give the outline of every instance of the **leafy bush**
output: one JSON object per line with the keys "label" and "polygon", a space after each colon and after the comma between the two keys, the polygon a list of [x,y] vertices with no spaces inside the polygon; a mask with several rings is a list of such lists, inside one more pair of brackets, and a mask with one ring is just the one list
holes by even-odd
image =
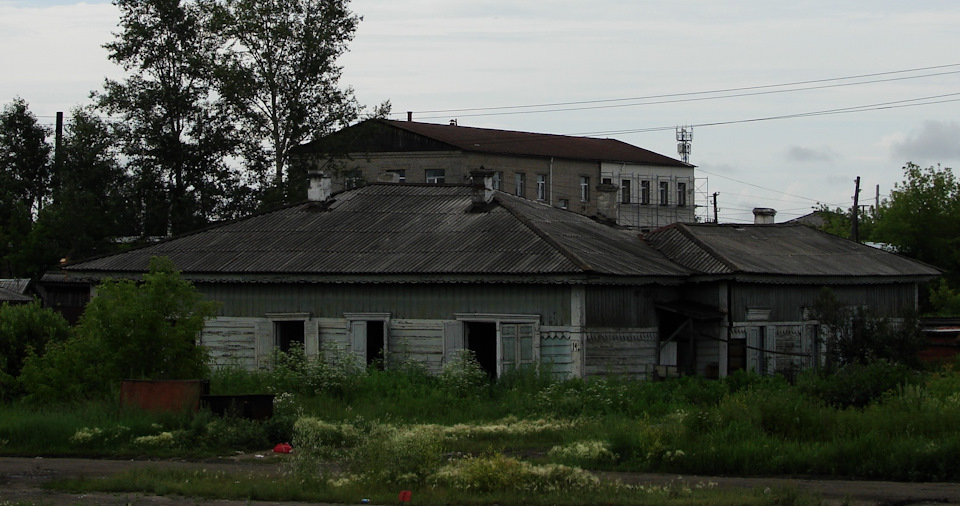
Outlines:
{"label": "leafy bush", "polygon": [[460,352],[454,360],[444,365],[439,375],[439,383],[444,391],[458,397],[471,397],[479,394],[482,388],[488,384],[489,378],[486,372],[478,362],[473,351],[464,349]]}
{"label": "leafy bush", "polygon": [[372,426],[349,455],[349,467],[352,472],[363,475],[366,480],[377,483],[392,483],[398,485],[410,485],[423,483],[425,479],[439,468],[443,461],[442,436],[435,428],[421,425],[398,427],[377,423]]}
{"label": "leafy bush", "polygon": [[15,380],[20,375],[25,359],[31,355],[43,356],[49,343],[58,343],[66,340],[70,334],[69,325],[61,315],[50,309],[43,309],[38,301],[23,305],[10,305],[5,303],[0,306],[0,400],[7,400],[20,394],[21,390]]}
{"label": "leafy bush", "polygon": [[824,375],[813,372],[805,372],[798,377],[797,386],[804,394],[818,398],[827,404],[838,408],[863,407],[880,399],[883,394],[902,384],[917,384],[920,380],[920,375],[905,365],[882,361],[878,361],[863,365],[854,363],[846,365],[833,374]]}
{"label": "leafy bush", "polygon": [[195,343],[206,319],[215,315],[218,304],[205,300],[191,283],[182,280],[170,261],[154,257],[150,263],[150,272],[144,275],[142,284],[127,280],[105,280],[98,287],[97,296],[87,305],[73,339],[60,343],[41,357],[29,357],[21,374],[27,378],[23,383],[35,399],[42,400],[75,400],[106,395],[121,379],[188,379],[205,377],[208,373],[206,349]]}
{"label": "leafy bush", "polygon": [[431,484],[458,490],[485,493],[505,491],[547,493],[593,490],[600,488],[600,482],[597,477],[579,468],[553,464],[543,465],[536,465],[497,453],[492,455],[487,455],[456,460],[440,469],[430,479]]}
{"label": "leafy bush", "polygon": [[611,451],[608,444],[602,441],[596,440],[586,440],[553,447],[548,451],[547,456],[551,459],[560,463],[585,467],[595,467],[599,465],[611,464],[617,460],[618,456]]}

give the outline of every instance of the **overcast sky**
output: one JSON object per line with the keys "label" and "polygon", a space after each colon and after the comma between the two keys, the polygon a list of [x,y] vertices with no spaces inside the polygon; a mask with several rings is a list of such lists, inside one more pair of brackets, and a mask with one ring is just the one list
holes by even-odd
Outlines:
{"label": "overcast sky", "polygon": [[[433,0],[353,0],[352,9],[364,18],[345,58],[342,84],[354,87],[359,100],[370,107],[389,99],[398,120],[413,110],[415,120],[445,123],[455,117],[461,125],[549,133],[611,137],[676,158],[675,126],[694,125],[692,156],[704,194],[717,192],[721,222],[750,222],[752,207],[777,208],[779,222],[810,212],[817,202],[849,207],[856,177],[861,176],[861,203],[872,203],[879,184],[881,196],[889,193],[906,163],[960,167],[960,55],[960,3],[953,0],[869,0],[772,2],[768,0],[659,2],[631,0],[541,0],[537,2]],[[108,61],[103,47],[117,29],[118,11],[108,1],[0,0],[0,100],[4,105],[20,95],[43,122],[53,124],[54,114],[89,102],[89,92],[100,87],[105,76],[120,77],[120,69]],[[854,108],[857,112],[812,114]]]}

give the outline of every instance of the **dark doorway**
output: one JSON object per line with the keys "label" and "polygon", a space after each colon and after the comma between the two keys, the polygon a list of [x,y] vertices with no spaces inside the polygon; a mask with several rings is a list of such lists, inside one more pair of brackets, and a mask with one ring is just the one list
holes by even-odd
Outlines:
{"label": "dark doorway", "polygon": [[384,322],[380,320],[366,321],[367,336],[366,334],[366,365],[373,366],[380,370],[384,370],[385,362],[385,345]]}
{"label": "dark doorway", "polygon": [[466,337],[465,335],[466,348],[474,353],[474,355],[479,364],[487,373],[489,377],[496,378],[497,372],[497,327],[495,322],[465,322]]}
{"label": "dark doorway", "polygon": [[687,316],[669,311],[660,311],[659,315],[659,333],[661,345],[669,340],[676,343],[676,352],[677,368],[682,375],[695,375],[695,350],[690,338],[693,334],[692,320]]}
{"label": "dark doorway", "polygon": [[731,339],[728,340],[728,374],[740,370],[745,370],[747,361],[747,339]]}
{"label": "dark doorway", "polygon": [[274,323],[275,327],[276,345],[282,352],[289,352],[293,348],[298,348],[302,351],[305,343],[304,334],[304,322],[301,320],[293,321],[278,321]]}

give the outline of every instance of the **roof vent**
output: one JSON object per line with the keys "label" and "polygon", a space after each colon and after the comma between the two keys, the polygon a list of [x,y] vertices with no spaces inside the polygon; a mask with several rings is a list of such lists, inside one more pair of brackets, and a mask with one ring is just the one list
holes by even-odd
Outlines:
{"label": "roof vent", "polygon": [[776,210],[771,208],[758,208],[753,208],[753,213],[755,218],[754,223],[757,224],[771,224],[775,223]]}
{"label": "roof vent", "polygon": [[457,119],[454,118],[449,121],[449,125],[452,126],[457,126]]}

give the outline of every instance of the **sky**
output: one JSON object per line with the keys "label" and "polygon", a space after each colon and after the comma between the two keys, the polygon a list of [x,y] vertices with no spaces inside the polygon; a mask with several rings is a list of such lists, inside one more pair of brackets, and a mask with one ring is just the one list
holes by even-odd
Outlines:
{"label": "sky", "polygon": [[[791,2],[691,0],[680,2],[637,0],[540,0],[534,3],[511,0],[352,0],[351,9],[363,18],[342,64],[341,85],[352,86],[359,101],[370,108],[389,99],[396,119],[405,119],[409,110],[417,121],[445,123],[456,118],[459,125],[545,133],[613,138],[676,158],[675,127],[693,125],[691,163],[697,166],[700,214],[712,217],[712,202],[706,195],[716,193],[720,222],[751,222],[753,207],[775,208],[778,223],[809,213],[819,204],[849,208],[857,176],[861,178],[860,204],[873,204],[878,193],[883,199],[902,178],[905,163],[960,167],[960,3],[953,0],[796,0]],[[55,114],[89,102],[90,92],[101,88],[104,78],[122,78],[123,70],[109,61],[102,45],[114,39],[119,11],[107,0],[0,0],[0,105],[21,96],[41,122],[53,125]]]}

